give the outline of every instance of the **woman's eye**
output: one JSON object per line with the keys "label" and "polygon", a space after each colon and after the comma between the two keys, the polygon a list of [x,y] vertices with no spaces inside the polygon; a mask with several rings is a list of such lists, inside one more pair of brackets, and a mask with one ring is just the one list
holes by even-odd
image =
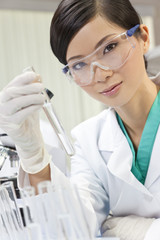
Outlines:
{"label": "woman's eye", "polygon": [[80,62],[75,64],[72,66],[72,67],[73,70],[78,71],[76,70],[81,70],[85,65],[86,67],[86,63],[84,62]]}
{"label": "woman's eye", "polygon": [[104,54],[109,52],[113,50],[117,45],[119,43],[112,43],[106,46],[105,47],[103,52]]}

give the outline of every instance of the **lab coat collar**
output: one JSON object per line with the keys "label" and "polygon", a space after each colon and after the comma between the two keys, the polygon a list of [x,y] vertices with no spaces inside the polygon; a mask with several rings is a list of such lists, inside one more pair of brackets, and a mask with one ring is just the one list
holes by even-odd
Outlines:
{"label": "lab coat collar", "polygon": [[105,117],[103,126],[101,130],[101,133],[99,138],[98,145],[100,151],[110,151],[110,152],[114,151],[114,150],[125,137],[124,136],[119,125],[116,117],[116,113],[114,109],[113,108],[109,108],[107,111],[107,114],[105,114]]}
{"label": "lab coat collar", "polygon": [[[148,189],[160,175],[159,167],[157,167],[158,160],[159,162],[158,156],[160,156],[160,150],[159,146],[160,140],[160,125],[159,127],[156,136],[152,151],[151,158],[149,166],[147,175],[146,178],[145,185]],[[160,86],[160,72],[155,76],[150,78],[155,84]]]}
{"label": "lab coat collar", "polygon": [[145,184],[146,187],[148,188],[155,182],[158,177],[160,177],[160,170],[158,166],[159,166],[159,165],[158,161],[159,163],[160,149],[159,145],[160,143],[160,126],[159,126],[156,136],[152,151],[151,158],[147,174]]}
{"label": "lab coat collar", "polygon": [[117,177],[126,183],[131,185],[138,190],[144,193],[144,194],[151,195],[147,189],[140,183],[132,173],[131,171],[133,158],[131,149],[130,148],[129,144],[120,127],[117,120],[116,115],[116,114],[113,108],[110,108],[107,113],[106,120],[101,130],[101,133],[98,144],[99,144],[99,149],[102,155],[105,155],[105,152],[111,152],[110,158],[107,162],[107,167],[110,172]]}

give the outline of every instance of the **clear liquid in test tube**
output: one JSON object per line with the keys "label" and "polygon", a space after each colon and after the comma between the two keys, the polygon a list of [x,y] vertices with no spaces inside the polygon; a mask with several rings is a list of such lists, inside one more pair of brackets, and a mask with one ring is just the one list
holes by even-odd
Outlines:
{"label": "clear liquid in test tube", "polygon": [[[43,94],[44,94],[46,98],[45,101],[44,106],[43,104],[43,109],[48,119],[56,134],[63,148],[68,156],[70,156],[74,155],[74,149],[67,135],[64,130],[64,129],[61,124],[56,114],[53,106],[51,102],[51,98],[54,96],[52,92],[50,90],[46,89],[44,89],[42,93]],[[29,67],[25,69],[24,68],[23,72],[30,71],[31,71],[35,72],[33,67]]]}

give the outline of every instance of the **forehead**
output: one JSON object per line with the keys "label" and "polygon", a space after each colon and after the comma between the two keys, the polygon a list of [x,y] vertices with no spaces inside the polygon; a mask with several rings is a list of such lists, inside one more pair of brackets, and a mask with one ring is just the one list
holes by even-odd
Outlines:
{"label": "forehead", "polygon": [[99,16],[97,16],[97,17],[93,19],[84,26],[79,31],[74,37],[71,41],[69,45],[67,50],[66,59],[68,59],[71,57],[78,55],[84,55],[88,54],[92,51],[93,51],[95,46],[101,39],[110,34],[118,34],[124,31],[124,29],[114,24]]}

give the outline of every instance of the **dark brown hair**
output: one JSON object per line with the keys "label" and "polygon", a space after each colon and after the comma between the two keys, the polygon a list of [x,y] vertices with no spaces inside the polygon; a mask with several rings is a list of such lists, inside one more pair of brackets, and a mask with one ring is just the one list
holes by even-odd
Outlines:
{"label": "dark brown hair", "polygon": [[[51,22],[50,33],[50,42],[52,50],[55,55],[62,64],[67,64],[66,59],[66,54],[68,46],[70,42],[77,32],[87,23],[97,15],[99,15],[103,17],[109,21],[116,24],[121,27],[127,30],[142,22],[140,17],[136,11],[131,4],[129,0],[62,0],[57,9],[55,13]],[[147,62],[146,65],[147,68]]]}

